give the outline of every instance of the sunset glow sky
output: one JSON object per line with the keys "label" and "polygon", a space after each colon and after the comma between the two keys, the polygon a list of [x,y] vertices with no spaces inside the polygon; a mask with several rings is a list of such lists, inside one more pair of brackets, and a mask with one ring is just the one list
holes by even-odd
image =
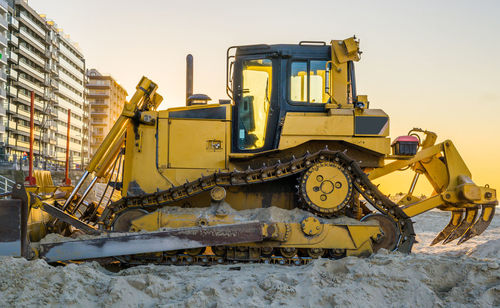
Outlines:
{"label": "sunset glow sky", "polygon": [[[391,116],[391,136],[403,135],[414,126],[438,132],[439,140],[449,139],[453,140],[472,172],[474,180],[480,185],[488,184],[500,190],[500,163],[496,160],[500,155],[500,1],[357,1],[353,5],[345,1],[181,1],[171,1],[53,0],[29,0],[30,5],[53,20],[81,46],[88,68],[94,67],[104,73],[111,73],[131,94],[140,78],[145,75],[157,82],[166,100],[162,107],[183,106],[185,93],[185,57],[187,53],[193,54],[195,63],[194,92],[208,94],[214,101],[225,97],[225,54],[228,46],[261,43],[297,43],[302,40],[321,40],[342,39],[354,35],[361,39],[362,60],[357,65],[358,94],[367,94],[372,108],[381,108]],[[392,177],[390,190],[394,192],[407,190],[411,177]]]}

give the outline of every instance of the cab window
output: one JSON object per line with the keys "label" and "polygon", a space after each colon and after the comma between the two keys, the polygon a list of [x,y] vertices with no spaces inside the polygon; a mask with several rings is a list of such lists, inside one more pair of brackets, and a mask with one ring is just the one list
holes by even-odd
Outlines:
{"label": "cab window", "polygon": [[255,60],[247,60],[243,62],[242,75],[242,95],[238,105],[238,149],[257,149],[264,146],[269,109],[270,105],[272,82],[272,61],[268,59],[257,59]]}
{"label": "cab window", "polygon": [[290,88],[290,99],[292,102],[313,103],[328,103],[329,96],[325,90],[325,78],[327,61],[319,60],[311,60],[309,61],[293,61],[291,65],[289,82]]}

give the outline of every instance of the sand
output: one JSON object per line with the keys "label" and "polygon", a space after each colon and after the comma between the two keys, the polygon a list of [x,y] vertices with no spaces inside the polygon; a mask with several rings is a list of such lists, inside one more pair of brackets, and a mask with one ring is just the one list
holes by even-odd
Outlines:
{"label": "sand", "polygon": [[350,257],[335,261],[321,259],[301,267],[256,264],[221,265],[209,267],[193,266],[188,267],[148,265],[131,268],[115,273],[109,272],[96,263],[73,264],[65,267],[53,267],[41,260],[29,261],[19,258],[0,258],[0,306],[105,307],[256,307],[270,306],[311,307],[500,307],[500,221],[496,216],[491,226],[484,234],[460,246],[453,243],[447,245],[427,246],[437,233],[449,221],[446,213],[432,211],[414,219],[419,242],[414,247],[414,253],[410,255],[383,251],[368,258]]}
{"label": "sand", "polygon": [[[310,212],[297,208],[290,210],[280,208],[272,206],[267,208],[262,208],[250,209],[238,211],[234,209],[227,203],[224,202],[219,204],[214,204],[209,207],[199,208],[163,207],[161,211],[168,214],[196,214],[198,218],[208,218],[208,215],[224,214],[235,216],[235,221],[251,221],[274,222],[299,222],[308,217],[313,216]],[[327,218],[316,217],[323,223],[340,224],[360,224],[360,222],[354,219],[344,216],[327,219]]]}

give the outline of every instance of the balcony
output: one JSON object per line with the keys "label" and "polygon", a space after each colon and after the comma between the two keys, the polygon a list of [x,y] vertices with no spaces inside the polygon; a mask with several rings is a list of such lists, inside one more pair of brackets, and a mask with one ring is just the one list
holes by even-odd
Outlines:
{"label": "balcony", "polygon": [[66,72],[62,71],[60,71],[59,74],[59,80],[64,82],[69,85],[78,92],[84,94],[85,90],[85,88],[82,81],[82,83],[81,83],[74,80],[71,76],[71,74],[66,74]]}
{"label": "balcony", "polygon": [[[18,92],[17,95],[18,101],[20,101],[22,103],[27,106],[30,106],[31,98],[30,96],[26,95],[21,92]],[[41,112],[45,112],[44,103],[44,102],[39,99],[35,96],[35,109]]]}
{"label": "balcony", "polygon": [[25,109],[19,108],[17,110],[17,114],[22,115],[20,116],[24,116],[24,117],[29,119],[30,117],[30,112],[28,111],[23,110]]}
{"label": "balcony", "polygon": [[95,93],[89,92],[91,93],[88,93],[87,97],[90,98],[109,98],[109,93]]}
{"label": "balcony", "polygon": [[21,12],[20,16],[22,21],[23,21],[33,28],[38,34],[44,38],[46,37],[46,33],[44,29],[43,29],[37,24],[28,17],[25,13]]}
{"label": "balcony", "polygon": [[8,19],[9,24],[12,28],[17,29],[19,29],[19,24],[18,20],[14,17],[13,16],[9,16]]}
{"label": "balcony", "polygon": [[12,51],[8,53],[8,61],[10,61],[17,64],[18,62],[18,55]]}
{"label": "balcony", "polygon": [[64,84],[60,84],[59,87],[59,94],[62,94],[67,97],[79,104],[83,104],[83,97],[79,95],[71,90],[64,86]]}
{"label": "balcony", "polygon": [[35,109],[40,111],[41,112],[46,113],[46,109],[45,105],[47,105],[42,101],[38,99],[35,99]]}
{"label": "balcony", "polygon": [[96,80],[91,82],[90,82],[86,84],[87,89],[88,88],[105,89],[110,87],[109,81],[107,79],[106,81],[100,80]]}
{"label": "balcony", "polygon": [[39,65],[44,66],[45,64],[45,60],[27,48],[21,45],[20,47],[19,45],[19,51],[24,53],[28,56],[36,60]]}
{"label": "balcony", "polygon": [[4,28],[6,30],[8,30],[8,23],[6,19],[0,15],[0,26]]}
{"label": "balcony", "polygon": [[18,139],[16,143],[16,146],[19,147],[27,149],[29,149],[29,143],[27,142],[22,141]]}
{"label": "balcony", "polygon": [[6,98],[6,90],[5,89],[1,89],[0,87],[0,97],[5,98]]}
{"label": "balcony", "polygon": [[18,92],[18,96],[17,97],[22,99],[28,102],[30,102],[31,98],[29,96],[25,95],[20,92]]}
{"label": "balcony", "polygon": [[31,67],[27,64],[23,62],[19,62],[20,69],[21,68],[22,68],[27,71],[38,77],[39,79],[44,80],[45,76],[45,74],[39,71],[38,71],[32,67]]}
{"label": "balcony", "polygon": [[0,80],[7,81],[7,74],[5,72],[1,71],[0,72]]}
{"label": "balcony", "polygon": [[63,45],[61,45],[59,49],[60,53],[64,54],[67,57],[77,66],[81,69],[83,70],[84,68],[84,62],[78,57],[70,50]]}
{"label": "balcony", "polygon": [[94,106],[108,106],[109,102],[109,100],[97,100],[95,101],[91,101],[89,102],[92,106],[96,105]]}
{"label": "balcony", "polygon": [[21,77],[19,77],[19,81],[22,83],[23,83],[33,89],[43,94],[44,92],[43,88],[28,80]]}
{"label": "balcony", "polygon": [[5,36],[1,35],[0,36],[0,43],[3,44],[6,48],[8,44],[7,38]]}
{"label": "balcony", "polygon": [[19,40],[16,36],[11,33],[9,33],[8,36],[8,40],[11,45],[18,46],[19,44]]}
{"label": "balcony", "polygon": [[18,72],[12,69],[10,69],[10,71],[8,73],[8,78],[9,78],[13,80],[17,80],[18,76]]}
{"label": "balcony", "polygon": [[96,111],[92,110],[91,112],[91,116],[103,117],[107,117],[109,113],[104,110],[100,111]]}
{"label": "balcony", "polygon": [[17,88],[13,87],[7,87],[7,94],[12,97],[17,97],[18,92]]}
{"label": "balcony", "polygon": [[32,36],[25,30],[22,27],[19,31],[19,34],[28,40],[30,43],[39,48],[44,52],[45,52],[45,46],[40,41],[36,39]]}
{"label": "balcony", "polygon": [[8,11],[8,5],[6,1],[4,0],[0,0],[0,11],[4,11],[2,12],[7,13]]}
{"label": "balcony", "polygon": [[[85,79],[84,78],[84,74],[83,72],[78,70],[73,66],[69,64],[69,63],[62,58],[60,58],[59,61],[59,65],[66,69],[70,74],[69,75],[81,80]],[[71,77],[70,79],[72,79]]]}

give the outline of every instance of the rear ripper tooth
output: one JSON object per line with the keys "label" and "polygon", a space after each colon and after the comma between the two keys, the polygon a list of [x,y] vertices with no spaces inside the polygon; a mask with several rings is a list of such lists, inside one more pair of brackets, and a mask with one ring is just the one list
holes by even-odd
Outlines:
{"label": "rear ripper tooth", "polygon": [[458,226],[462,222],[463,218],[463,211],[453,211],[452,214],[451,218],[448,224],[434,239],[429,246],[433,246],[442,241],[446,239]]}
{"label": "rear ripper tooth", "polygon": [[494,216],[495,212],[496,205],[483,205],[483,209],[479,218],[474,224],[473,226],[469,228],[466,232],[460,239],[456,245],[459,245],[473,237],[481,234],[487,229],[491,222]]}
{"label": "rear ripper tooth", "polygon": [[446,244],[460,237],[465,234],[468,229],[473,225],[477,217],[478,212],[478,208],[468,208],[467,210],[466,208],[466,213],[465,217],[461,222],[459,226],[454,230],[452,232],[443,242],[443,244]]}

